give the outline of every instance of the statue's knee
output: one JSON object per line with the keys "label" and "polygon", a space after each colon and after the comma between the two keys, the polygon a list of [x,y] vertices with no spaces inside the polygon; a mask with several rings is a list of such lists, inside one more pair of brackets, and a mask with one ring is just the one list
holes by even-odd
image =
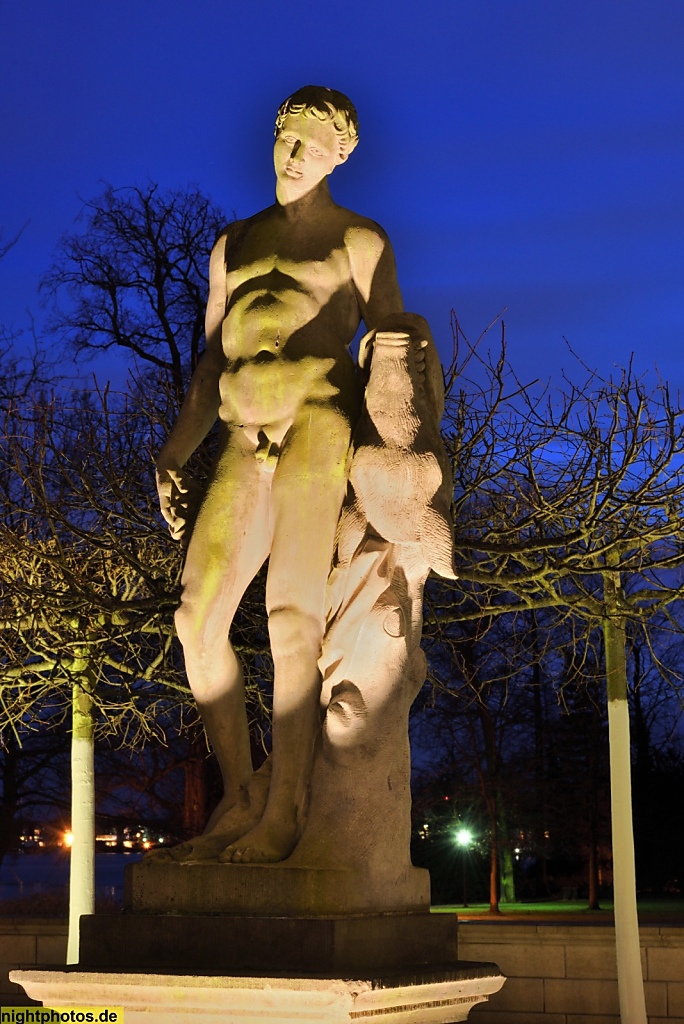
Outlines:
{"label": "statue's knee", "polygon": [[190,658],[195,661],[207,656],[210,652],[211,640],[207,630],[206,624],[190,602],[182,601],[175,613],[175,621],[176,631],[183,648],[186,659]]}
{"label": "statue's knee", "polygon": [[193,617],[190,609],[186,603],[183,603],[177,608],[174,616],[176,632],[179,639],[184,649],[190,645],[192,634]]}
{"label": "statue's knee", "polygon": [[175,614],[176,631],[182,644],[188,681],[195,699],[200,702],[210,702],[222,698],[237,687],[241,693],[242,679],[241,667],[228,640],[228,628],[217,630],[206,617],[198,614],[190,602],[182,602]]}
{"label": "statue's knee", "polygon": [[310,650],[317,653],[321,645],[323,630],[322,616],[320,617],[293,607],[283,607],[270,610],[268,619],[270,640],[272,649],[284,654],[294,653],[303,649]]}

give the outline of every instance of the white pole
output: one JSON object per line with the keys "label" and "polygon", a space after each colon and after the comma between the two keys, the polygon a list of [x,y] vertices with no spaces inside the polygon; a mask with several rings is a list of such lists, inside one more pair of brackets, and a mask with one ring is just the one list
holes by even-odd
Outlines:
{"label": "white pole", "polygon": [[[630,733],[625,648],[626,640],[624,620],[617,615],[603,620],[603,629],[605,645],[610,762],[614,908],[618,986],[621,1024],[647,1024],[637,909],[631,782]],[[604,577],[604,594],[608,611],[617,610],[619,578]]]}
{"label": "white pole", "polygon": [[71,778],[72,782],[71,811],[71,828],[73,839],[71,850],[69,898],[69,916],[66,964],[75,964],[79,962],[80,916],[94,913],[95,796],[94,783],[94,728],[90,682],[85,671],[73,685],[72,708]]}
{"label": "white pole", "polygon": [[608,714],[610,757],[614,906],[620,1016],[622,1024],[646,1024],[646,1016],[636,898],[636,885],[631,795],[629,716],[627,700],[608,700]]}

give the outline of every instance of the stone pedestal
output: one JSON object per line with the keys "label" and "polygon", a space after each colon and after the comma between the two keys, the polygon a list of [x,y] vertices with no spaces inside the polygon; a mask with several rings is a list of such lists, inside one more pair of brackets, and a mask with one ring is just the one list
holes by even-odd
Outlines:
{"label": "stone pedestal", "polygon": [[[413,868],[397,879],[396,903],[400,909],[370,912],[379,895],[368,875],[358,871],[305,869],[289,865],[174,864],[135,865],[127,876],[126,910],[123,914],[86,916],[81,919],[80,963],[77,967],[13,972],[12,977],[33,998],[54,1006],[124,1006],[126,1024],[185,1024],[201,1017],[202,1024],[250,1022],[369,1022],[378,1017],[399,1024],[444,1024],[466,1020],[470,1009],[501,987],[505,978],[494,964],[460,963],[457,958],[457,916],[429,913],[427,873]],[[385,878],[379,891],[390,892]]]}
{"label": "stone pedestal", "polygon": [[462,963],[449,970],[411,972],[358,977],[334,974],[326,977],[227,976],[100,972],[85,971],[81,969],[45,971],[12,971],[11,980],[22,985],[30,996],[48,1006],[123,1006],[125,1024],[223,1024],[254,1024],[257,1020],[278,1024],[306,1021],[317,1024],[375,1024],[380,1016],[384,1024],[450,1024],[466,1020],[472,1007],[500,988],[504,980],[495,965]]}
{"label": "stone pedestal", "polygon": [[308,868],[288,863],[246,865],[144,861],[126,867],[124,907],[135,913],[214,913],[255,916],[328,916],[332,915],[426,910],[430,903],[430,879],[427,870],[404,865],[389,879],[376,872],[339,868]]}
{"label": "stone pedestal", "polygon": [[345,974],[361,977],[380,972],[451,968],[457,964],[457,921],[456,916],[426,912],[325,917],[305,917],[135,914],[87,916],[81,919],[81,969],[176,971],[185,973],[334,975]]}

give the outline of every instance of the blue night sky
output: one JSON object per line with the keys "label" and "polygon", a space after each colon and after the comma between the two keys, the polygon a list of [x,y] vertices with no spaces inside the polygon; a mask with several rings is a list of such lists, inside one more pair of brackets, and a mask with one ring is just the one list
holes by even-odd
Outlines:
{"label": "blue night sky", "polygon": [[74,228],[81,201],[99,194],[105,181],[119,187],[153,180],[168,188],[195,182],[229,213],[244,217],[273,202],[272,123],[279,102],[302,83],[326,84],[348,93],[360,111],[361,143],[347,165],[336,171],[331,184],[335,200],[381,222],[393,240],[406,307],[427,315],[445,359],[450,351],[449,312],[453,308],[472,339],[505,307],[510,360],[522,374],[558,377],[560,367],[572,363],[562,337],[589,363],[607,373],[635,352],[638,371],[657,366],[675,389],[684,388],[684,187],[684,4],[679,0],[551,0],[351,0],[335,5],[322,0],[252,1],[119,0],[115,6],[86,0],[33,0],[29,3],[3,3],[0,14],[0,221],[6,242],[27,221],[25,233],[0,266],[0,323],[26,329],[31,313],[39,329],[44,318],[36,289],[61,233]]}

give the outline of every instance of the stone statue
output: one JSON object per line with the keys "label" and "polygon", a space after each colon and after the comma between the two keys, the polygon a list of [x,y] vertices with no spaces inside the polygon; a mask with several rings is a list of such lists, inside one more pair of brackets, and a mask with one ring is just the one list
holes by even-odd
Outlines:
{"label": "stone statue", "polygon": [[[421,647],[423,585],[430,570],[452,578],[451,473],[438,429],[444,403],[441,366],[426,321],[403,311],[390,245],[381,227],[333,203],[326,179],[357,145],[357,117],[349,99],[328,89],[306,86],[283,103],[275,125],[276,204],[224,231],[211,254],[206,353],[194,373],[179,418],[157,460],[159,499],[174,538],[190,534],[177,625],[192,689],[223,773],[225,794],[201,836],[126,867],[125,915],[85,915],[81,920],[81,952],[78,970],[18,971],[11,976],[46,1005],[81,1005],[86,989],[98,1003],[116,1002],[154,1024],[169,1020],[331,1020],[464,1021],[471,1007],[502,986],[503,976],[494,964],[457,963],[457,916],[431,913],[429,872],[411,865],[408,711],[425,678],[426,662]],[[274,669],[273,753],[255,774],[250,758],[242,673],[227,633],[244,589],[269,556],[266,600]],[[220,426],[218,455],[194,525],[190,528],[193,483],[182,467],[218,417]],[[356,368],[347,350],[362,319],[367,328]]]}
{"label": "stone statue", "polygon": [[[310,86],[297,91],[279,107],[275,135],[276,203],[252,217],[228,226],[211,253],[205,353],[192,378],[179,418],[156,461],[161,510],[175,539],[185,534],[193,482],[182,467],[219,417],[219,452],[189,540],[176,625],[183,647],[189,682],[223,775],[224,794],[203,835],[161,855],[183,862],[214,860],[236,863],[337,863],[345,854],[345,841],[326,853],[321,828],[332,836],[330,803],[342,777],[334,766],[350,758],[349,748],[381,747],[382,720],[398,715],[404,738],[377,763],[384,794],[392,788],[391,763],[401,758],[404,790],[408,787],[406,714],[426,674],[420,643],[422,586],[430,568],[451,577],[450,478],[438,430],[443,400],[441,367],[425,320],[404,312],[390,242],[379,225],[333,203],[327,176],[353,152],[358,140],[357,114],[349,99],[334,90]],[[252,767],[241,668],[227,636],[245,589],[268,557],[266,604],[274,665],[273,754],[256,774]],[[367,328],[357,371],[348,348],[362,320]],[[359,826],[352,812],[345,827],[350,837]],[[355,840],[357,860],[369,852]],[[402,791],[402,822],[410,804]],[[319,783],[311,776],[315,756]]]}

